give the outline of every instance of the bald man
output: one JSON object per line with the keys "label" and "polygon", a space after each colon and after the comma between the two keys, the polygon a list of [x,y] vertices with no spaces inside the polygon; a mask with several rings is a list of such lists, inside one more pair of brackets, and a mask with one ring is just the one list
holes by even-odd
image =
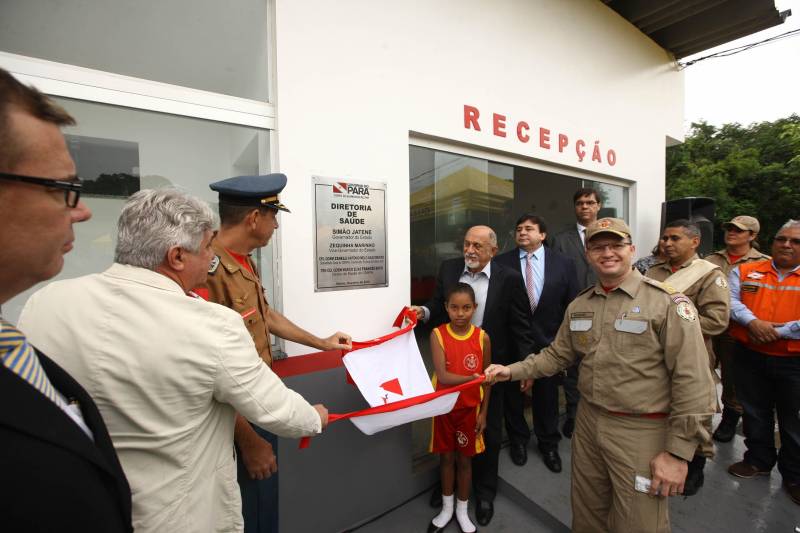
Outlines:
{"label": "bald man", "polygon": [[[492,359],[501,364],[507,364],[521,360],[532,351],[535,343],[531,327],[531,312],[521,273],[492,261],[497,251],[497,240],[495,232],[489,226],[474,226],[467,231],[463,243],[463,258],[455,258],[444,261],[439,271],[435,293],[429,302],[423,307],[413,306],[419,318],[429,326],[435,327],[449,321],[444,304],[444,296],[450,287],[461,281],[468,284],[475,290],[477,307],[472,319],[473,324],[482,328],[490,337],[492,344]],[[488,408],[487,425],[484,435],[486,450],[473,458],[473,482],[476,499],[476,517],[479,524],[485,526],[490,522],[493,515],[493,502],[497,489],[498,460],[501,443],[505,402],[520,394],[520,384],[505,384],[492,395]]]}

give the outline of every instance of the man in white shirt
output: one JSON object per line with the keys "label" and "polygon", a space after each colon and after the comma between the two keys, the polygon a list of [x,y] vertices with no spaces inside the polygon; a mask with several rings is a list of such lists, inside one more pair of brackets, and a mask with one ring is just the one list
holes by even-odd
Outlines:
{"label": "man in white shirt", "polygon": [[108,425],[110,434],[131,483],[133,495],[133,524],[136,532],[242,532],[243,526],[233,443],[235,413],[281,436],[296,437],[318,434],[327,423],[327,411],[320,405],[313,406],[287,388],[262,361],[240,315],[231,309],[202,300],[190,291],[203,283],[214,254],[210,245],[215,235],[215,216],[207,204],[175,189],[141,190],[128,200],[120,216],[114,264],[103,273],[53,283],[30,297],[19,322],[36,345],[59,355],[58,359],[93,396]]}

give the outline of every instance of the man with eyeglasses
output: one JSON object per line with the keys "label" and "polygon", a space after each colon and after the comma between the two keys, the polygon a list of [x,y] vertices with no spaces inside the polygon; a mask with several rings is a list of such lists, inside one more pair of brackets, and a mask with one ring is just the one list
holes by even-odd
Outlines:
{"label": "man with eyeglasses", "polygon": [[[0,487],[0,522],[4,531],[48,531],[131,532],[131,493],[103,420],[94,402],[83,388],[64,370],[27,341],[25,335],[3,319],[0,324],[0,461],[2,480]],[[70,115],[35,89],[23,85],[7,72],[0,68],[0,212],[4,216],[0,228],[0,305],[38,283],[50,279],[61,271],[65,255],[73,248],[73,224],[88,220],[92,214],[80,200],[80,185],[60,127],[76,123]]]}
{"label": "man with eyeglasses", "polygon": [[573,439],[571,495],[574,532],[669,531],[667,497],[682,493],[689,460],[700,443],[711,441],[707,425],[717,401],[696,310],[688,298],[657,281],[645,278],[631,266],[635,253],[629,228],[621,219],[603,218],[587,226],[586,257],[598,276],[598,283],[580,293],[568,308],[554,342],[545,349],[509,366],[491,365],[484,371],[489,382],[542,378],[555,374],[579,360],[581,367],[579,385],[581,396]]}
{"label": "man with eyeglasses", "polygon": [[[741,215],[723,224],[725,248],[714,252],[705,259],[720,267],[726,279],[732,269],[742,264],[772,259],[769,255],[764,254],[755,247],[756,239],[760,230],[760,223],[755,217]],[[722,419],[711,437],[718,442],[728,442],[732,440],[742,413],[742,408],[736,397],[734,379],[734,362],[733,355],[735,342],[727,331],[712,339],[713,350],[721,372],[722,389],[721,400],[723,406]]]}
{"label": "man with eyeglasses", "polygon": [[[696,252],[700,243],[701,233],[697,225],[686,219],[679,219],[666,224],[661,237],[666,260],[657,263],[647,270],[646,276],[663,282],[687,296],[697,309],[699,321],[705,341],[709,367],[712,371],[716,365],[711,339],[725,331],[728,327],[730,307],[730,298],[728,284],[725,276],[718,266],[705,260],[699,258]],[[689,496],[694,495],[704,484],[704,469],[707,458],[713,456],[713,445],[709,444],[698,451],[690,464],[683,495]]]}
{"label": "man with eyeglasses", "polygon": [[[579,289],[582,290],[595,284],[597,279],[594,271],[590,266],[585,253],[586,239],[585,235],[587,226],[596,221],[602,205],[599,194],[594,188],[580,188],[573,194],[573,200],[576,223],[570,225],[550,238],[550,248],[572,259],[575,265]],[[562,434],[567,438],[571,438],[574,428],[577,407],[580,397],[577,386],[578,380],[578,364],[566,370],[563,381],[566,404],[566,417],[562,427]]]}
{"label": "man with eyeglasses", "polygon": [[[800,221],[788,220],[774,238],[771,250],[772,259],[737,265],[729,275],[732,302],[730,335],[737,341],[734,353],[736,363],[734,367],[736,389],[743,411],[746,452],[742,461],[732,464],[728,470],[734,476],[746,479],[769,474],[776,463],[783,479],[783,486],[793,502],[800,505],[800,383]],[[774,419],[776,412],[780,435],[780,451],[776,451],[774,435]]]}

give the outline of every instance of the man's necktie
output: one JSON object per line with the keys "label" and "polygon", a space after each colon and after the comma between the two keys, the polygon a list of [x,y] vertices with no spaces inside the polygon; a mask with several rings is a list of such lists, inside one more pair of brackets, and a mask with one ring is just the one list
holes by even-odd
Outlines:
{"label": "man's necktie", "polygon": [[526,290],[529,300],[531,311],[535,312],[537,304],[534,281],[533,268],[532,269],[533,252],[526,254],[526,270],[525,274]]}
{"label": "man's necktie", "polygon": [[41,365],[35,350],[30,346],[22,333],[3,319],[0,323],[0,355],[5,366],[18,375],[60,407],[65,408],[64,403],[60,398]]}

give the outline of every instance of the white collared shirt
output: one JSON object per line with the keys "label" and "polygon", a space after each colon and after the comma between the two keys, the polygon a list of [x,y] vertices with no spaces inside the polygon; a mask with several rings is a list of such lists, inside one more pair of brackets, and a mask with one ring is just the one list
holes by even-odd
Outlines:
{"label": "white collared shirt", "polygon": [[478,306],[470,322],[476,326],[481,327],[482,325],[485,307],[488,291],[489,282],[491,275],[491,260],[481,271],[474,273],[470,272],[466,265],[459,279],[460,282],[466,283],[473,288]]}
{"label": "white collared shirt", "polygon": [[582,243],[585,249],[585,236],[586,226],[581,225],[580,223],[576,223],[576,226]]}

